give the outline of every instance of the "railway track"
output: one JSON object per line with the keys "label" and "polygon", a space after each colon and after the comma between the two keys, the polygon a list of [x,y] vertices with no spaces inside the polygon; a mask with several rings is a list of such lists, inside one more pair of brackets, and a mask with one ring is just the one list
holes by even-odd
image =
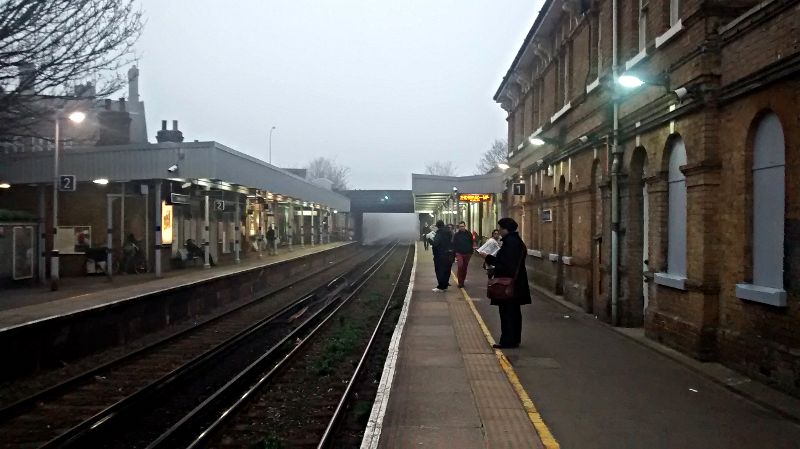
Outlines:
{"label": "railway track", "polygon": [[387,318],[389,310],[399,309],[405,292],[403,276],[409,277],[409,250],[394,255],[394,265],[373,272],[285,355],[279,362],[250,385],[237,386],[233,383],[217,393],[219,400],[202,404],[180,423],[161,436],[150,448],[255,447],[277,448],[326,447],[347,440],[350,428],[338,424],[350,421],[347,416],[354,412],[350,406],[353,395],[361,386],[358,382],[377,351],[387,349],[375,343],[391,335],[395,321]]}
{"label": "railway track", "polygon": [[[330,293],[338,291],[347,281],[339,275],[357,264],[358,255],[310,275],[297,282],[280,288],[260,300],[243,305],[169,337],[87,371],[41,391],[0,410],[0,446],[17,448],[34,447],[93,447],[74,444],[87,428],[104,429],[112,418],[122,415],[142,398],[163,393],[165,385],[174,383],[194,370],[207,364],[214,353],[221,354],[234,348],[242,335],[281,319],[289,327],[311,307],[324,301]],[[131,447],[126,444],[108,447]],[[278,301],[288,305],[279,308]]]}

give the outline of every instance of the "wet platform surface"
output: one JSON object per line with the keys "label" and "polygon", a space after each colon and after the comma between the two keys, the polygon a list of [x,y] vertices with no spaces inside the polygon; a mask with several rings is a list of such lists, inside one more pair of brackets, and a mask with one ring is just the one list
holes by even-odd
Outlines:
{"label": "wet platform surface", "polygon": [[543,447],[520,399],[502,369],[495,354],[461,291],[453,286],[445,294],[430,291],[436,285],[431,254],[418,245],[418,257],[414,287],[407,320],[400,345],[395,377],[381,431],[380,448],[532,448]]}

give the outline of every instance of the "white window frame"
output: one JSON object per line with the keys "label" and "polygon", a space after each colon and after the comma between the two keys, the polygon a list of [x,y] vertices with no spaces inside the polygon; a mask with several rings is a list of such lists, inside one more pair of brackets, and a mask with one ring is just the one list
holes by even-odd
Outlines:
{"label": "white window frame", "polygon": [[784,283],[785,202],[786,194],[785,178],[786,166],[785,154],[786,150],[783,129],[777,114],[769,113],[759,121],[753,142],[752,191],[752,257],[753,267],[752,284],[736,284],[736,294],[738,298],[781,307],[786,307],[786,294]]}

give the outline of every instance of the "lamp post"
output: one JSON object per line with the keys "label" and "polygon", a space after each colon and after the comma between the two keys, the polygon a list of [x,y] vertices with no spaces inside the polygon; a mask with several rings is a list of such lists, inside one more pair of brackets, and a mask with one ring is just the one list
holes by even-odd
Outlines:
{"label": "lamp post", "polygon": [[272,143],[271,145],[272,135],[273,131],[276,129],[276,126],[272,126],[269,133],[269,163],[272,164]]}
{"label": "lamp post", "polygon": [[[53,191],[53,237],[51,254],[51,290],[58,290],[59,272],[59,251],[56,246],[57,231],[58,225],[58,204],[59,178],[59,156],[60,134],[60,122],[63,117],[63,110],[58,110],[55,115],[55,125],[54,138],[55,142],[54,151],[54,168]],[[85,113],[79,111],[75,111],[66,116],[69,120],[75,123],[80,123],[86,118]]]}

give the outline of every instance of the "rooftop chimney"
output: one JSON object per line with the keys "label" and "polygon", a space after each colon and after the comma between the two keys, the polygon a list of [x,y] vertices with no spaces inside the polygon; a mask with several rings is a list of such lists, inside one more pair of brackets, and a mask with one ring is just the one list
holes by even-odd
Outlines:
{"label": "rooftop chimney", "polygon": [[173,120],[173,130],[167,130],[167,121],[162,119],[162,128],[157,134],[156,138],[159,143],[164,142],[183,142],[184,139],[183,134],[178,128],[178,120]]}
{"label": "rooftop chimney", "polygon": [[130,68],[128,72],[129,92],[128,96],[130,101],[135,104],[139,102],[139,88],[138,83],[139,71],[136,65],[135,65]]}

